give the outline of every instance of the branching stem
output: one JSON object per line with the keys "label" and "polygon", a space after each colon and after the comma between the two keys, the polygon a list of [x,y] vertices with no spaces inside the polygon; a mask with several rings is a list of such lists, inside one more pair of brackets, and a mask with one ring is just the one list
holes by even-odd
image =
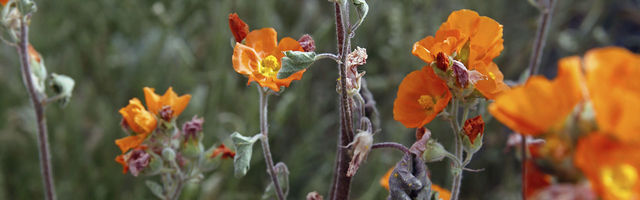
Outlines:
{"label": "branching stem", "polygon": [[265,160],[270,177],[274,185],[275,190],[278,200],[284,200],[285,198],[284,194],[278,180],[277,175],[274,168],[274,164],[271,153],[268,140],[268,97],[269,95],[265,88],[263,88],[258,85],[257,87],[259,92],[260,100],[260,112],[259,110],[260,116],[260,127],[262,136],[261,141],[262,147]]}

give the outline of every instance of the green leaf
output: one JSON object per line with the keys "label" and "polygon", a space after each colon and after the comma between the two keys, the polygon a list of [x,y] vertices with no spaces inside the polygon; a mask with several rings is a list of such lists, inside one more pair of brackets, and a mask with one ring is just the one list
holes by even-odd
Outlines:
{"label": "green leaf", "polygon": [[[280,162],[275,165],[275,167],[276,175],[281,189],[282,189],[285,198],[287,197],[289,190],[289,175],[290,173],[285,163]],[[273,182],[269,182],[271,183],[266,187],[264,194],[263,193],[262,198],[263,200],[272,199],[277,199],[275,189]]]}
{"label": "green leaf", "polygon": [[148,180],[144,183],[146,183],[147,187],[151,190],[154,195],[160,199],[165,199],[164,194],[163,196],[163,191],[162,186],[161,186],[157,183],[153,181]]}
{"label": "green leaf", "polygon": [[286,78],[295,73],[301,70],[308,68],[315,60],[316,55],[315,52],[288,51],[283,52],[285,56],[281,59],[282,66],[277,75],[277,79],[282,79]]}
{"label": "green leaf", "polygon": [[231,136],[232,141],[235,149],[236,150],[236,154],[234,158],[234,173],[236,177],[241,177],[245,175],[248,171],[250,167],[250,162],[252,154],[252,147],[255,142],[263,136],[259,134],[251,137],[242,136],[239,132],[234,132]]}
{"label": "green leaf", "polygon": [[470,40],[467,40],[467,41],[463,46],[460,51],[460,53],[458,56],[457,60],[458,60],[464,64],[466,66],[468,66],[468,60],[470,53]]}

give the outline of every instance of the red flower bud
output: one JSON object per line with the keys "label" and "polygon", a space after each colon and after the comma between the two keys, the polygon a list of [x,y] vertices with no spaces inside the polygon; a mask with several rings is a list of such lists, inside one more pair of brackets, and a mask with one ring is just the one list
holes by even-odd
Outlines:
{"label": "red flower bud", "polygon": [[315,42],[311,36],[307,34],[306,34],[302,36],[298,41],[306,53],[307,52],[311,52],[315,51]]}
{"label": "red flower bud", "polygon": [[472,144],[474,143],[475,139],[483,134],[485,125],[483,120],[481,116],[480,115],[473,118],[466,120],[463,129],[464,129],[464,133],[468,136],[471,143]]}
{"label": "red flower bud", "polygon": [[238,42],[242,42],[249,32],[249,26],[243,21],[238,17],[237,13],[231,13],[233,14],[229,14],[229,26],[232,33],[237,43]]}
{"label": "red flower bud", "polygon": [[443,71],[447,71],[447,70],[449,66],[449,60],[448,56],[444,53],[443,52],[439,52],[437,55],[436,60],[436,66]]}

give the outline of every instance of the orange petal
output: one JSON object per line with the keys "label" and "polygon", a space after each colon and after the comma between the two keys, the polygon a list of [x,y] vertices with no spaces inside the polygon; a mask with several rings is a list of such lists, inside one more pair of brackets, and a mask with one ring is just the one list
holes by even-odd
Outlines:
{"label": "orange petal", "polygon": [[442,200],[446,200],[451,199],[451,192],[448,190],[439,186],[440,185],[432,184],[431,187],[432,191],[438,192],[439,193],[438,198]]}
{"label": "orange petal", "polygon": [[488,107],[491,114],[504,124],[513,130],[526,135],[537,135],[546,131],[553,125],[562,121],[582,99],[582,92],[583,88],[582,83],[582,74],[579,67],[579,57],[571,57],[563,59],[559,62],[559,68],[558,75],[554,81],[550,81],[542,76],[533,76],[522,86],[517,87],[498,96],[495,101]]}
{"label": "orange petal", "polygon": [[123,166],[123,171],[121,172],[125,175],[128,170],[128,165],[124,160],[124,155],[120,155],[115,158],[115,161],[119,163]]}
{"label": "orange petal", "polygon": [[155,117],[149,112],[145,110],[141,103],[139,99],[134,98],[129,101],[129,105],[119,110],[119,114],[120,113],[127,124],[134,132],[139,133],[148,133],[153,131],[156,127],[157,123]]}
{"label": "orange petal", "polygon": [[[30,58],[34,60],[39,63],[41,62],[41,57],[40,53],[36,51],[34,47],[30,44],[28,46],[28,50]],[[0,1],[4,6],[8,0],[3,2],[1,1]]]}
{"label": "orange petal", "polygon": [[585,61],[587,76],[587,83],[596,118],[599,128],[605,132],[612,133],[619,137],[622,140],[629,140],[640,141],[639,132],[640,128],[640,124],[637,119],[640,112],[640,79],[640,55],[634,54],[623,48],[611,47],[588,51],[585,57]]}
{"label": "orange petal", "polygon": [[157,115],[162,106],[161,101],[161,97],[155,93],[155,89],[153,88],[148,87],[144,87],[143,90],[147,107],[149,111]]}
{"label": "orange petal", "polygon": [[493,99],[501,93],[510,89],[508,85],[503,82],[504,77],[502,73],[494,62],[490,62],[489,64],[483,66],[481,62],[476,62],[476,70],[488,78],[484,80],[480,80],[475,84],[476,89],[488,99]]}
{"label": "orange petal", "polygon": [[277,60],[281,62],[281,58],[284,57],[283,51],[301,51],[303,52],[304,50],[298,41],[294,39],[289,37],[286,37],[281,39],[276,50],[272,55],[274,55],[277,59]]}
{"label": "orange petal", "polygon": [[136,135],[132,136],[128,136],[120,139],[115,140],[115,144],[120,148],[123,153],[124,153],[133,148],[137,147],[144,141],[145,137],[140,137],[144,135]]}
{"label": "orange petal", "polygon": [[191,95],[187,94],[179,97],[178,96],[173,90],[171,86],[169,88],[162,97],[161,96],[163,106],[167,105],[171,107],[171,108],[174,112],[172,117],[176,117],[181,114],[188,104],[191,98]]}
{"label": "orange petal", "polygon": [[258,70],[259,63],[261,59],[256,51],[252,48],[242,44],[236,42],[236,46],[234,47],[234,51],[232,59],[233,67],[235,71],[239,73],[247,76]]}
{"label": "orange petal", "polygon": [[445,82],[436,75],[431,67],[426,66],[419,70],[412,72],[405,77],[399,87],[396,100],[394,102],[394,119],[400,122],[408,128],[414,128],[421,127],[433,120],[447,105],[451,98],[451,94],[448,89]]}
{"label": "orange petal", "polygon": [[250,32],[245,39],[245,44],[255,50],[261,58],[265,58],[267,56],[271,54],[276,50],[277,44],[277,32],[272,28],[262,28],[264,29],[255,30]]}
{"label": "orange petal", "polygon": [[380,185],[386,189],[387,190],[389,190],[389,180],[392,173],[394,169],[394,166],[387,171],[379,181]]}
{"label": "orange petal", "polygon": [[606,134],[602,133],[592,133],[578,141],[574,160],[574,164],[583,172],[590,181],[592,187],[600,197],[605,200],[622,199],[636,199],[640,198],[640,150],[637,143],[625,143],[610,137]]}

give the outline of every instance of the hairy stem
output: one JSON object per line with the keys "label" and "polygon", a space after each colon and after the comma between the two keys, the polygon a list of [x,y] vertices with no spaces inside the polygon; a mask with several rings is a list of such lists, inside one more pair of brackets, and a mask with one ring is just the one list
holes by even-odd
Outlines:
{"label": "hairy stem", "polygon": [[275,172],[274,165],[269,145],[268,138],[268,113],[267,115],[268,107],[268,93],[261,86],[257,86],[259,92],[260,98],[260,127],[262,135],[261,141],[263,153],[268,170],[270,176],[275,188],[276,194],[279,200],[284,200],[285,198]]}
{"label": "hairy stem", "polygon": [[[460,101],[456,98],[452,98],[452,109],[450,119],[450,123],[453,130],[452,131],[454,135],[455,147],[454,145],[455,150],[455,154],[454,154],[458,161],[463,160],[463,154],[462,143],[459,131],[460,131],[460,125],[458,124],[459,104]],[[451,192],[452,191],[451,200],[457,200],[460,192],[461,183],[462,179],[462,170],[463,166],[460,162],[456,162],[453,167],[458,170],[454,174]]]}
{"label": "hairy stem", "polygon": [[373,149],[382,148],[390,148],[399,150],[406,154],[409,153],[409,149],[405,146],[401,144],[394,142],[380,142],[382,143],[377,143],[373,144],[371,148]]}
{"label": "hairy stem", "polygon": [[28,41],[28,25],[25,21],[31,16],[27,15],[20,20],[20,25],[21,29],[20,34],[20,40],[17,48],[21,63],[21,71],[24,84],[28,92],[35,111],[38,129],[38,139],[39,155],[41,174],[43,180],[45,196],[45,200],[52,200],[56,199],[55,188],[53,180],[53,175],[52,171],[51,160],[46,123],[45,110],[41,100],[41,95],[36,92],[31,75],[31,67],[29,62]]}
{"label": "hairy stem", "polygon": [[541,6],[541,14],[536,32],[536,38],[535,38],[528,67],[529,73],[531,75],[536,74],[538,70],[543,51],[545,44],[546,39],[548,30],[552,17],[554,7],[555,3],[555,0],[546,0],[548,1]]}
{"label": "hairy stem", "polygon": [[350,52],[350,37],[347,37],[350,31],[346,30],[349,26],[349,5],[347,1],[343,1],[342,4],[337,2],[335,4],[336,27],[338,54],[341,62],[339,62],[338,66],[340,78],[339,77],[340,105],[340,135],[338,138],[337,163],[334,170],[334,178],[330,193],[330,200],[345,199],[349,199],[351,177],[346,176],[349,163],[351,158],[348,156],[347,149],[341,147],[347,146],[353,138],[353,126],[351,109],[353,108],[352,103],[347,95],[346,86],[346,66],[345,66],[347,54]]}

